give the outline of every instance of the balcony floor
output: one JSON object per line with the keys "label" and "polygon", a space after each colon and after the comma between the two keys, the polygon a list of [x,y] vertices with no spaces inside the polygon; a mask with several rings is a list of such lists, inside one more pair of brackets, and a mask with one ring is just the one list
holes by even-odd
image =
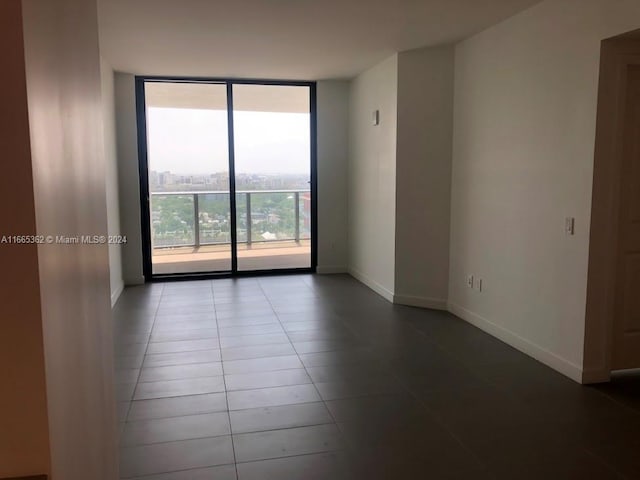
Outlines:
{"label": "balcony floor", "polygon": [[[230,245],[212,245],[197,247],[183,247],[167,249],[154,249],[152,254],[153,274],[164,274],[230,271]],[[238,270],[262,270],[292,268],[309,268],[311,263],[311,253],[310,242],[306,240],[298,244],[293,241],[266,243],[255,243],[249,248],[244,244],[238,244]]]}

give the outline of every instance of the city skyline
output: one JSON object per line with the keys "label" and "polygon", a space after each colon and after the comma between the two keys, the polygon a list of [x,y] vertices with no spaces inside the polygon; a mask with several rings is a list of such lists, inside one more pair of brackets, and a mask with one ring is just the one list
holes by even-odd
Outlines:
{"label": "city skyline", "polygon": [[[168,170],[163,171],[149,170],[149,183],[150,191],[154,193],[172,191],[229,191],[229,176],[227,171],[205,174],[193,174],[175,173]],[[309,188],[309,176],[305,174],[252,174],[238,173],[236,177],[236,188],[240,190],[305,190]]]}

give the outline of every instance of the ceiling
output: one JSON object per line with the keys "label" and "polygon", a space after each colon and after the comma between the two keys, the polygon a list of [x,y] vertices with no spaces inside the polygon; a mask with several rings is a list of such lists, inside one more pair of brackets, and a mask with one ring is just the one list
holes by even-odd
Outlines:
{"label": "ceiling", "polygon": [[539,2],[538,0],[170,0],[98,0],[100,35],[102,54],[116,70],[138,74],[310,80],[352,77],[395,52],[454,42],[474,34]]}

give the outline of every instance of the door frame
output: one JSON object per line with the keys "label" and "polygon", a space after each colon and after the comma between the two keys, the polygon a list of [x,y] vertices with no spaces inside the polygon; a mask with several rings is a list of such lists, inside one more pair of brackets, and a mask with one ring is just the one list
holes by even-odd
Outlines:
{"label": "door frame", "polygon": [[[139,180],[141,224],[143,259],[143,274],[146,281],[187,280],[264,275],[283,275],[299,273],[315,273],[317,268],[318,219],[317,192],[317,83],[312,81],[230,78],[174,76],[157,76],[137,75],[135,79]],[[201,83],[227,85],[227,101],[229,152],[229,190],[230,194],[232,267],[231,271],[166,274],[153,274],[152,265],[150,211],[150,195],[148,171],[148,154],[145,86],[146,82],[171,83]],[[310,106],[310,182],[311,204],[311,262],[309,268],[266,269],[262,270],[237,270],[237,258],[235,178],[234,138],[233,125],[233,85],[299,86],[309,88]]]}
{"label": "door frame", "polygon": [[640,64],[640,40],[637,36],[628,38],[625,35],[602,41],[597,113],[589,252],[582,384],[606,382],[610,380],[613,362],[616,286],[618,263],[619,214],[626,97],[626,69],[629,64]]}

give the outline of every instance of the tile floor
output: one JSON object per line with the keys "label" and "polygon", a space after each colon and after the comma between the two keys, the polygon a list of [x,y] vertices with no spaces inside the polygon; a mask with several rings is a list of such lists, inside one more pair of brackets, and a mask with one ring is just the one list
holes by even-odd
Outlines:
{"label": "tile floor", "polygon": [[121,440],[121,478],[156,480],[236,480],[483,479],[640,479],[640,377],[628,375],[600,388],[580,386],[450,314],[391,305],[347,275],[323,276],[304,275],[245,279],[159,283],[126,289],[115,309],[117,387]]}

